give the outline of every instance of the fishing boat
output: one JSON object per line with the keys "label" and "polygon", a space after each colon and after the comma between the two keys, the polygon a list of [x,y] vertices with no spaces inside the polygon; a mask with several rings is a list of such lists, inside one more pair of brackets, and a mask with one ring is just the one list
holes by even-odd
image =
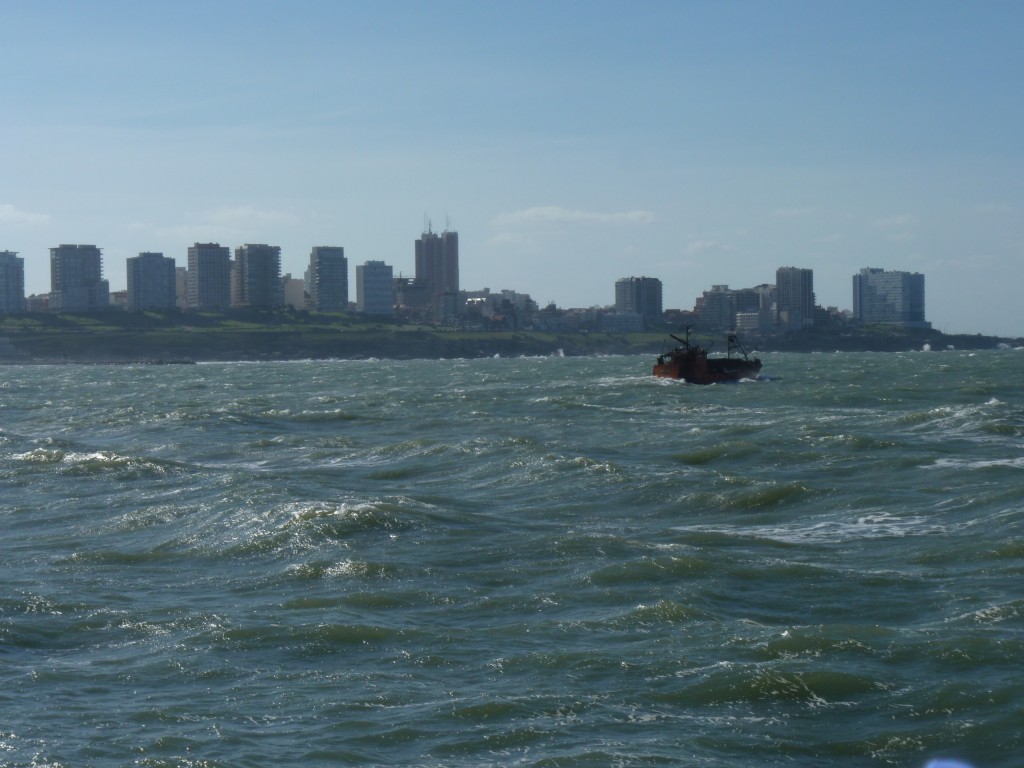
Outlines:
{"label": "fishing boat", "polygon": [[654,376],[664,378],[681,379],[694,384],[707,384],[737,381],[741,379],[756,379],[762,367],[760,359],[750,357],[734,332],[727,334],[727,351],[725,356],[708,357],[708,352],[704,347],[690,341],[690,328],[687,326],[685,338],[669,334],[679,344],[670,351],[659,355],[652,371]]}

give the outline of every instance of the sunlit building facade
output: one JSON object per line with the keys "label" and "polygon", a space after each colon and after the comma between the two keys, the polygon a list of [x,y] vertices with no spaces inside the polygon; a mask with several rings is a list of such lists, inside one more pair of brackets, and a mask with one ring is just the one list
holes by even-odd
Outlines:
{"label": "sunlit building facade", "polygon": [[923,274],[898,271],[888,271],[878,268],[863,268],[853,278],[853,316],[855,320],[865,323],[897,324],[909,327],[929,328],[930,324],[925,320],[925,282]]}

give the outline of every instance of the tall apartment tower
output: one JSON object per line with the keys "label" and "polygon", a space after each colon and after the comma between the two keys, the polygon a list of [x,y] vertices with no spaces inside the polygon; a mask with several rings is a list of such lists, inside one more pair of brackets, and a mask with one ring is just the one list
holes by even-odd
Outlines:
{"label": "tall apartment tower", "polygon": [[188,268],[178,266],[175,270],[175,277],[176,307],[183,310],[187,310],[190,306],[188,296]]}
{"label": "tall apartment tower", "polygon": [[696,302],[695,307],[699,325],[702,329],[720,331],[734,329],[737,309],[737,300],[736,293],[725,284],[716,284],[709,290],[705,290]]}
{"label": "tall apartment tower", "polygon": [[428,223],[428,228],[415,243],[415,280],[425,286],[428,293],[432,298],[446,294],[457,294],[459,290],[458,232],[446,230],[439,235],[431,231]]}
{"label": "tall apartment tower", "polygon": [[103,309],[110,307],[109,285],[102,275],[102,251],[94,245],[61,245],[50,249],[51,275],[50,308],[55,311],[85,311]]}
{"label": "tall apartment tower", "polygon": [[306,289],[310,299],[310,309],[321,312],[334,312],[345,311],[348,306],[348,266],[343,247],[318,246],[311,249],[309,266],[305,274]]}
{"label": "tall apartment tower", "polygon": [[238,272],[238,295],[235,303],[240,306],[262,307],[266,308],[283,306],[283,288],[281,278],[281,247],[262,244],[246,244],[235,249],[235,261]]}
{"label": "tall apartment tower", "polygon": [[176,267],[174,258],[164,257],[162,253],[142,252],[138,256],[126,259],[127,277],[127,307],[129,311],[157,310],[173,309],[176,304]]}
{"label": "tall apartment tower", "polygon": [[619,314],[633,314],[641,316],[645,325],[659,324],[662,317],[662,283],[658,278],[640,277],[630,277],[617,280],[615,284],[615,311]]}
{"label": "tall apartment tower", "polygon": [[24,260],[14,252],[4,250],[0,255],[0,314],[11,314],[25,311],[24,272]]}
{"label": "tall apartment tower", "polygon": [[925,319],[925,283],[923,274],[897,271],[887,271],[877,268],[863,268],[853,278],[853,314],[855,319],[865,323],[899,324],[909,327],[927,328],[931,325]]}
{"label": "tall apartment tower", "polygon": [[197,243],[188,249],[187,302],[190,309],[205,310],[221,310],[229,308],[231,304],[231,279],[230,252],[228,248],[217,243]]}
{"label": "tall apartment tower", "polygon": [[394,309],[394,287],[393,268],[382,261],[368,261],[364,264],[356,267],[356,277],[357,311],[368,314],[392,316]]}
{"label": "tall apartment tower", "polygon": [[782,267],[777,269],[776,278],[776,316],[779,327],[790,330],[799,330],[814,323],[815,307],[815,299],[813,287],[813,270],[793,267]]}

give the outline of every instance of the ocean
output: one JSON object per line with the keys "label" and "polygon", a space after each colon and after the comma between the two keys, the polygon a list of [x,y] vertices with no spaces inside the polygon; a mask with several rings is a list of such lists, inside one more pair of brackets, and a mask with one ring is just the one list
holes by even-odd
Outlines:
{"label": "ocean", "polygon": [[6,366],[0,369],[0,766],[331,766],[894,766],[921,768],[934,759],[958,760],[977,768],[1018,768],[1024,756],[1024,350],[766,355],[759,381],[701,387],[651,377],[648,357],[326,361],[146,366]]}

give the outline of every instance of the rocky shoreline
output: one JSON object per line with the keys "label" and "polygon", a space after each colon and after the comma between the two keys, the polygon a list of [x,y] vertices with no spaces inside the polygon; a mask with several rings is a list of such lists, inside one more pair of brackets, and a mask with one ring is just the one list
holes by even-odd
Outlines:
{"label": "rocky shoreline", "polygon": [[[197,362],[323,359],[445,359],[490,357],[660,354],[668,345],[667,334],[555,334],[534,332],[456,333],[434,330],[382,329],[351,331],[297,331],[266,328],[258,330],[171,331],[129,332],[112,330],[83,333],[26,332],[0,337],[0,364],[184,364]],[[775,351],[800,352],[869,351],[878,352],[960,349],[977,350],[1021,346],[1024,340],[977,336],[956,336],[932,333],[910,335],[804,334],[745,340],[748,347],[762,354]],[[709,336],[712,351],[725,347]]]}
{"label": "rocky shoreline", "polygon": [[[132,313],[117,311],[71,315],[41,313],[0,316],[0,363],[17,364],[107,363],[177,364],[195,362],[321,359],[439,359],[524,356],[657,355],[673,345],[669,330],[632,333],[514,331],[510,330],[465,330],[386,322],[347,313],[333,315],[287,310],[247,310],[214,313],[156,312]],[[950,335],[931,330],[837,325],[795,333],[743,337],[746,348],[763,353],[775,352],[894,351],[961,349],[992,349],[1024,345],[1024,340],[976,335]],[[714,352],[725,349],[724,334],[695,333],[693,338]]]}

